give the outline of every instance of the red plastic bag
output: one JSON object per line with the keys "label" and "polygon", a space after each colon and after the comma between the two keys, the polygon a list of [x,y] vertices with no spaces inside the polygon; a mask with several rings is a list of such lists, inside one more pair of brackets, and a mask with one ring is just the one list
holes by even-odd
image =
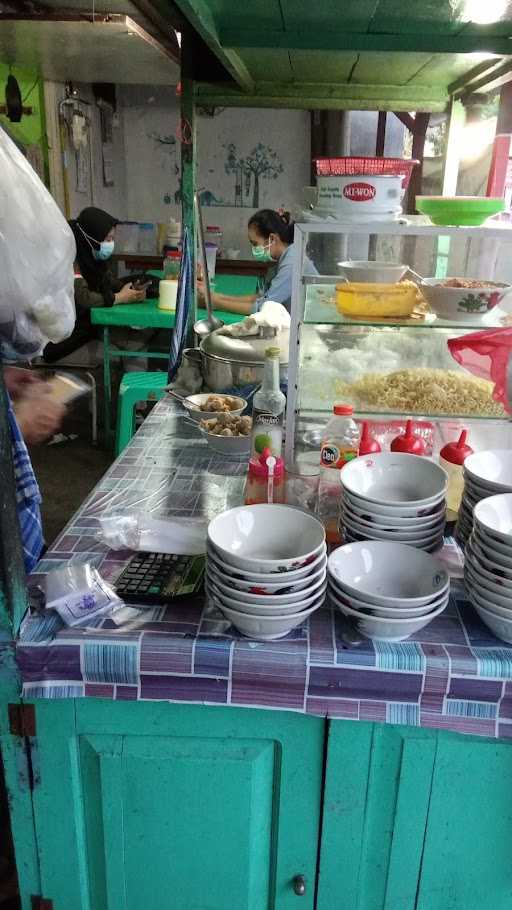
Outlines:
{"label": "red plastic bag", "polygon": [[448,340],[448,347],[455,360],[462,366],[477,377],[485,379],[494,383],[494,387],[492,395],[493,399],[501,403],[508,413],[512,413],[508,392],[508,375],[509,363],[512,353],[512,327],[506,327],[477,332],[456,338]]}

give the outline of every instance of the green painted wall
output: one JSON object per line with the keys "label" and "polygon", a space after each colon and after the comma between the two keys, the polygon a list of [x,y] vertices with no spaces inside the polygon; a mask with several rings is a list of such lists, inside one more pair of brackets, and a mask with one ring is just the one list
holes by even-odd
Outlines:
{"label": "green painted wall", "polygon": [[[46,170],[47,166],[47,142],[45,128],[43,81],[35,72],[26,71],[14,66],[12,73],[18,81],[25,106],[34,108],[31,116],[24,116],[19,124],[12,124],[5,115],[0,115],[0,125],[6,128],[10,135],[23,144],[32,145],[36,144],[42,147]],[[0,104],[5,104],[5,85],[10,71],[9,66],[0,61]]]}

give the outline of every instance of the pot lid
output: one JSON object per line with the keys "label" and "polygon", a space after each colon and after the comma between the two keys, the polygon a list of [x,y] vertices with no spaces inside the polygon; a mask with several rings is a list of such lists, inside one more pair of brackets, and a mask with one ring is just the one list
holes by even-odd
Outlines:
{"label": "pot lid", "polygon": [[203,353],[222,358],[231,361],[253,364],[262,364],[265,359],[265,350],[270,346],[278,347],[280,352],[280,361],[283,365],[288,363],[289,345],[289,329],[278,332],[272,339],[255,336],[246,336],[242,338],[235,338],[225,334],[219,334],[219,329],[213,332],[201,341],[200,348]]}

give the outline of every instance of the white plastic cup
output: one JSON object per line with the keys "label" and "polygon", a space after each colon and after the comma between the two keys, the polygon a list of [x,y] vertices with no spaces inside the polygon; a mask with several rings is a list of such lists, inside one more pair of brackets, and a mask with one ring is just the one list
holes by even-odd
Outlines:
{"label": "white plastic cup", "polygon": [[213,282],[215,278],[216,266],[216,261],[218,248],[216,244],[206,242],[205,246],[207,267],[209,280],[211,282]]}

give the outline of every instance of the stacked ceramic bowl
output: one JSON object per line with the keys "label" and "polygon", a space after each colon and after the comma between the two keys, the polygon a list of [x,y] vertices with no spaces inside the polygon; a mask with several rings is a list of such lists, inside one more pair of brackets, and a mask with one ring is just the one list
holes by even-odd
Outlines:
{"label": "stacked ceramic bowl", "polygon": [[341,475],[343,490],[341,513],[341,531],[345,542],[368,540],[394,541],[431,552],[442,546],[446,512],[445,496],[447,484],[447,476],[444,470],[432,461],[419,456],[400,453],[380,453],[356,458],[343,467]]}
{"label": "stacked ceramic bowl", "polygon": [[339,610],[361,635],[377,641],[400,641],[418,632],[445,610],[449,599],[449,576],[440,562],[429,554],[403,544],[381,541],[368,541],[345,545],[332,552],[328,560],[328,597],[332,605]]}
{"label": "stacked ceramic bowl", "polygon": [[471,455],[466,458],[463,468],[464,488],[457,524],[457,538],[464,548],[473,529],[473,512],[476,506],[481,500],[498,494],[512,492],[512,450],[486,450]]}
{"label": "stacked ceramic bowl", "polygon": [[208,598],[239,631],[251,638],[270,640],[281,638],[298,626],[324,603],[326,588],[326,545],[323,525],[310,514],[290,506],[258,504],[253,506],[243,506],[226,511],[211,521],[208,529],[206,586]]}
{"label": "stacked ceramic bowl", "polygon": [[481,501],[474,507],[474,521],[473,530],[467,542],[465,554],[465,581],[470,601],[483,622],[491,629],[496,636],[512,644],[512,493],[492,496]]}

